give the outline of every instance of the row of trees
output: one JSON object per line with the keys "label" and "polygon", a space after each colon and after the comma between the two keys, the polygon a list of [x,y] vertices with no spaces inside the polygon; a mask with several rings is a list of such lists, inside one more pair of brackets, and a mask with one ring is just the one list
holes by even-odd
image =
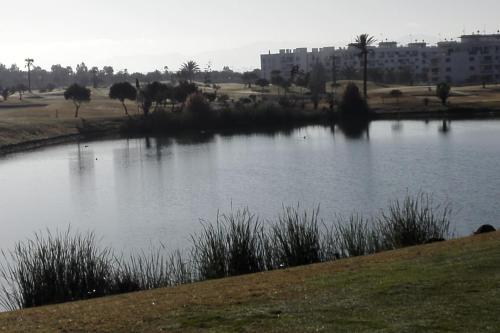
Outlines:
{"label": "row of trees", "polygon": [[[146,73],[141,73],[137,72],[131,73],[126,69],[117,71],[111,66],[105,66],[101,68],[94,66],[88,66],[83,62],[79,64],[74,68],[70,66],[63,66],[59,64],[51,66],[50,70],[45,70],[35,64],[35,60],[28,57],[25,61],[25,70],[20,68],[14,64],[8,67],[0,63],[0,86],[9,87],[15,87],[22,83],[28,87],[28,92],[32,89],[50,91],[56,88],[67,87],[74,83],[76,83],[82,86],[106,87],[119,82],[132,81],[136,78],[142,82],[169,81],[175,83],[179,81],[197,81],[207,83],[234,82],[242,83],[244,74],[232,71],[228,66],[224,67],[222,71],[213,71],[210,63],[203,70],[195,61],[189,61],[182,65],[178,71],[172,72],[166,65],[161,71],[157,70]],[[260,76],[259,70],[254,70],[252,75]]]}
{"label": "row of trees", "polygon": [[0,95],[3,99],[4,101],[8,100],[10,96],[15,94],[17,93],[19,97],[19,100],[22,100],[24,93],[30,89],[25,85],[21,83],[15,86],[11,87],[6,87],[4,88],[0,86]]}
{"label": "row of trees", "polygon": [[[129,115],[128,109],[126,105],[126,100],[135,101],[137,105],[143,112],[146,117],[152,109],[157,110],[160,106],[165,108],[169,102],[173,111],[176,104],[181,103],[183,107],[189,95],[199,92],[196,84],[186,81],[182,81],[176,85],[160,83],[156,81],[141,86],[139,80],[136,80],[136,84],[135,88],[131,83],[125,81],[113,84],[110,88],[108,96],[112,99],[119,100],[122,104],[126,115]],[[64,98],[73,102],[75,106],[75,117],[78,117],[80,108],[83,103],[87,103],[91,101],[91,90],[81,85],[74,83],[65,90],[64,94]]]}

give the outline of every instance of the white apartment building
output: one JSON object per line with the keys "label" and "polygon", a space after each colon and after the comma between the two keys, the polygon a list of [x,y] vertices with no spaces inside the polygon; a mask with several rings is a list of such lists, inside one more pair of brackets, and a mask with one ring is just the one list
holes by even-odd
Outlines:
{"label": "white apartment building", "polygon": [[[500,82],[500,34],[461,35],[460,41],[444,41],[431,46],[423,42],[417,42],[402,46],[394,42],[380,42],[377,47],[372,47],[368,59],[368,68],[394,72],[405,71],[411,75],[414,82],[433,83],[446,81],[455,84]],[[307,48],[283,49],[276,54],[267,54],[261,55],[261,63],[262,77],[270,80],[272,71],[280,71],[283,77],[288,78],[293,67],[298,65],[300,70],[309,72],[317,62],[321,62],[328,73],[339,72],[346,68],[351,68],[357,71],[363,70],[359,50],[351,46],[344,48],[327,47],[323,48],[314,48],[309,52]]]}

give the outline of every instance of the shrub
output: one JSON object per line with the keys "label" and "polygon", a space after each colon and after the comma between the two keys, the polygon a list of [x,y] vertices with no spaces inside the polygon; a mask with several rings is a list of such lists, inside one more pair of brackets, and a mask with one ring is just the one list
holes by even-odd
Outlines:
{"label": "shrub", "polygon": [[216,93],[209,93],[205,92],[204,94],[203,92],[203,96],[211,103],[215,101],[217,97]]}
{"label": "shrub", "polygon": [[220,103],[226,104],[229,100],[230,99],[228,95],[226,94],[222,94],[217,97],[217,101]]}
{"label": "shrub", "polygon": [[198,278],[202,280],[226,277],[257,272],[265,270],[265,257],[263,243],[264,234],[260,223],[256,217],[250,213],[248,209],[245,209],[225,215],[217,216],[217,220],[215,224],[207,223],[203,225],[203,230],[201,234],[192,237],[193,247],[192,257],[196,267]]}
{"label": "shrub", "polygon": [[290,267],[310,264],[319,262],[321,257],[321,245],[318,222],[319,207],[310,214],[305,211],[302,216],[297,208],[288,207],[283,209],[282,213],[279,217],[278,223],[272,226],[271,239],[273,246],[273,252],[275,259],[281,267]]}
{"label": "shrub", "polygon": [[413,197],[408,194],[401,203],[398,199],[390,204],[387,212],[382,211],[378,221],[378,231],[380,234],[380,240],[385,249],[394,249],[428,243],[431,239],[443,239],[449,237],[450,229],[450,221],[449,219],[451,212],[449,205],[442,206],[433,204],[432,197],[428,194],[420,193]]}
{"label": "shrub", "polygon": [[353,83],[349,83],[346,87],[343,96],[342,100],[340,104],[340,110],[344,116],[361,116],[366,115],[368,111],[368,107],[365,101],[361,95],[359,88]]}
{"label": "shrub", "polygon": [[443,106],[446,105],[451,92],[451,87],[448,83],[444,82],[437,84],[436,92],[436,96],[441,100]]}
{"label": "shrub", "polygon": [[3,253],[6,264],[1,269],[1,276],[8,284],[1,287],[3,292],[0,302],[4,307],[9,309],[34,307],[38,306],[92,298],[110,294],[112,287],[110,279],[112,272],[113,255],[109,249],[100,247],[92,233],[72,235],[68,229],[68,232],[52,234],[48,232],[44,234],[36,234],[35,239],[24,243],[18,243],[13,251],[8,254]]}
{"label": "shrub", "polygon": [[242,97],[238,100],[239,102],[240,103],[244,105],[253,103],[252,102],[252,100],[250,98],[246,97]]}
{"label": "shrub", "polygon": [[338,247],[338,255],[343,258],[350,257],[361,256],[377,252],[381,247],[379,243],[378,236],[372,227],[370,221],[365,219],[359,215],[354,214],[347,220],[339,215],[338,220],[334,227],[335,231],[334,232],[336,239],[336,243]]}
{"label": "shrub", "polygon": [[215,117],[215,112],[211,109],[210,104],[201,93],[192,93],[188,98],[186,104],[186,109],[191,118],[192,128],[205,128],[211,126],[212,122],[216,120]]}
{"label": "shrub", "polygon": [[132,255],[126,260],[123,259],[117,260],[117,267],[114,271],[113,278],[113,293],[122,293],[161,288],[192,282],[193,278],[189,266],[184,260],[180,251],[176,251],[171,255],[167,254],[164,246],[156,248],[151,248],[146,252],[143,251],[137,255]]}

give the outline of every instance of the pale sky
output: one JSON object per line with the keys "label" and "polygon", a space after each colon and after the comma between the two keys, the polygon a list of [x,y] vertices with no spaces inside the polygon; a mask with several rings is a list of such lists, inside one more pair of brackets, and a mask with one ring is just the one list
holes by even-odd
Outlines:
{"label": "pale sky", "polygon": [[495,34],[500,28],[500,0],[465,1],[461,0],[353,0],[255,0],[251,1],[229,0],[87,0],[83,1],[65,0],[25,0],[20,3],[13,1],[2,1],[0,8],[0,27],[3,32],[0,42],[0,63],[21,65],[26,56],[34,58],[37,65],[48,69],[53,63],[74,66],[83,61],[89,66],[111,65],[117,70],[127,68],[129,72],[162,69],[166,66],[175,71],[183,61],[194,59],[204,68],[210,60],[216,70],[226,65],[238,70],[260,67],[259,54],[283,48],[305,47],[344,46],[360,33],[370,33],[380,40],[389,39],[407,43],[415,39],[425,39],[432,42],[446,38],[456,38],[464,32],[483,31]]}

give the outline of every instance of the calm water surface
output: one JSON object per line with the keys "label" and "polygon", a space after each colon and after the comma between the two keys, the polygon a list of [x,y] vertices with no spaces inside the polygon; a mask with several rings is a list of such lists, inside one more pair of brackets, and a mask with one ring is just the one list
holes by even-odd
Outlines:
{"label": "calm water surface", "polygon": [[441,122],[399,122],[383,121],[370,124],[368,132],[346,135],[340,128],[308,127],[287,133],[222,136],[218,135],[167,139],[124,139],[70,144],[29,152],[11,155],[0,160],[0,244],[2,248],[11,248],[14,242],[32,236],[34,231],[64,229],[71,225],[73,229],[94,231],[106,244],[122,250],[145,248],[160,241],[173,248],[186,246],[191,233],[200,230],[200,218],[214,220],[218,212],[246,206],[264,218],[275,218],[282,206],[299,204],[306,209],[321,204],[321,217],[328,218],[337,213],[346,214],[356,211],[373,216],[391,200],[402,196],[407,192],[427,191],[433,193],[437,201],[452,202],[457,235],[469,234],[481,224],[489,223],[499,227],[500,171],[500,121],[456,121],[451,124],[448,132],[442,132]]}

